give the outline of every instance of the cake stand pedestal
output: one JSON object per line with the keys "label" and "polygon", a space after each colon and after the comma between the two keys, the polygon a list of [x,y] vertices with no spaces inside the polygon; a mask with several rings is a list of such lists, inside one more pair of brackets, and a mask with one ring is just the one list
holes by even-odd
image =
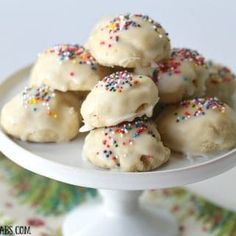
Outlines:
{"label": "cake stand pedestal", "polygon": [[[70,236],[141,236],[145,235],[150,236],[178,236],[178,228],[174,218],[170,213],[162,209],[157,209],[152,207],[147,204],[143,204],[139,197],[141,193],[139,190],[158,189],[179,186],[197,182],[218,175],[223,172],[232,168],[236,165],[236,150],[232,150],[224,153],[206,158],[196,158],[191,162],[185,157],[175,154],[171,156],[169,163],[165,165],[160,169],[148,172],[132,173],[105,170],[96,168],[81,158],[81,152],[84,140],[84,135],[80,135],[77,139],[69,143],[51,144],[38,144],[18,141],[8,137],[5,133],[0,130],[0,151],[4,153],[7,157],[19,165],[38,174],[60,181],[78,186],[90,187],[99,189],[102,200],[90,201],[80,206],[69,214],[66,219],[63,226],[63,236]],[[30,70],[30,66],[18,71],[14,74],[6,79],[0,86],[0,110],[7,101],[13,96],[21,91],[27,83],[28,77]]]}
{"label": "cake stand pedestal", "polygon": [[141,236],[145,235],[152,236],[178,236],[178,227],[174,217],[170,213],[163,209],[157,209],[141,203],[140,199],[141,191],[129,191],[107,190],[99,190],[99,192],[102,197],[102,202],[93,201],[82,205],[70,213],[65,220],[63,228],[63,236],[107,236],[111,235],[116,236],[124,235],[131,236]]}

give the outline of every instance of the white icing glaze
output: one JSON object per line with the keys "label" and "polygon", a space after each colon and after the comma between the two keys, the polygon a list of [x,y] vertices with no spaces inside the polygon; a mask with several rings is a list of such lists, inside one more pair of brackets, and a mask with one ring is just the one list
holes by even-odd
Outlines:
{"label": "white icing glaze", "polygon": [[52,91],[45,86],[40,86],[48,92],[43,92],[40,94],[48,94],[42,99],[39,94],[38,99],[34,96],[36,89],[29,88],[23,93],[17,95],[4,106],[1,112],[1,125],[5,132],[24,141],[43,142],[55,142],[68,141],[76,136],[78,133],[81,120],[79,112],[80,103],[76,96],[70,92],[64,93]]}
{"label": "white icing glaze", "polygon": [[149,66],[154,61],[159,61],[168,58],[170,53],[170,42],[164,29],[159,25],[161,24],[155,22],[147,16],[141,15],[132,15],[128,14],[126,15],[122,15],[105,20],[104,19],[96,25],[89,38],[86,47],[90,50],[92,54],[100,64],[108,66],[120,66],[130,68],[138,66]]}
{"label": "white icing glaze", "polygon": [[136,68],[134,73],[140,74],[144,74],[150,76],[155,81],[158,86],[160,99],[160,102],[167,104],[181,101],[183,99],[204,95],[205,91],[205,80],[208,75],[207,67],[204,63],[204,58],[202,57],[195,51],[187,49],[173,49],[171,54],[171,58],[163,63],[155,64],[148,68]]}
{"label": "white icing glaze", "polygon": [[48,49],[41,53],[38,58],[32,70],[31,74],[30,85],[33,86],[39,86],[45,84],[49,86],[54,89],[62,91],[82,91],[91,90],[98,81],[103,78],[106,74],[106,69],[98,65],[96,61],[89,52],[81,46],[77,45],[62,44]]}
{"label": "white icing glaze", "polygon": [[173,150],[193,156],[206,155],[213,153],[217,153],[221,151],[230,149],[236,145],[236,114],[232,109],[215,98],[203,98],[197,99],[183,101],[180,105],[175,105],[168,107],[161,113],[156,122],[158,130],[162,137],[164,144]]}
{"label": "white icing glaze", "polygon": [[152,123],[138,120],[134,122],[128,123],[127,122],[114,127],[102,128],[96,129],[91,131],[86,138],[83,150],[83,155],[91,162],[95,165],[100,167],[112,169],[119,169],[123,171],[145,171],[155,169],[167,161],[170,156],[170,152],[168,148],[164,147],[160,139],[160,136],[155,127]]}
{"label": "white icing glaze", "polygon": [[81,108],[81,112],[84,122],[86,126],[92,128],[110,126],[115,125],[124,121],[130,121],[137,117],[140,117],[144,115],[151,116],[153,108],[158,101],[158,90],[153,81],[148,77],[144,76],[134,75],[128,72],[124,72],[115,73],[105,78],[96,85],[94,89],[90,92],[83,103]]}

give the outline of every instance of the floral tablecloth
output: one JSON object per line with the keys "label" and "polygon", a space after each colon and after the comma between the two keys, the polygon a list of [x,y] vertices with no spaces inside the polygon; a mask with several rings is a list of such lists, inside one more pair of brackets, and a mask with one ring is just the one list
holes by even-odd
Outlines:
{"label": "floral tablecloth", "polygon": [[[61,226],[66,213],[78,205],[84,202],[96,197],[97,193],[94,189],[81,188],[61,183],[32,173],[23,169],[10,161],[0,153],[0,227],[5,225],[22,226],[30,226],[32,236],[61,236]],[[202,198],[194,195],[186,190],[178,188],[156,191],[146,191],[144,194],[144,199],[155,207],[166,207],[175,215],[178,222],[181,236],[236,236],[236,213],[228,211],[206,201]]]}

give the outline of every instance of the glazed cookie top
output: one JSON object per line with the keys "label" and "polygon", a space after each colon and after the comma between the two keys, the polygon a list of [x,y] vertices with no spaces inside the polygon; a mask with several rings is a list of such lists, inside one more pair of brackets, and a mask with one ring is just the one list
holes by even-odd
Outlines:
{"label": "glazed cookie top", "polygon": [[81,103],[76,94],[69,92],[64,93],[54,90],[45,84],[38,87],[25,87],[25,89],[14,97],[7,103],[6,103],[1,112],[1,125],[6,132],[11,135],[25,141],[27,140],[35,142],[53,142],[68,141],[77,135],[79,131],[79,127],[81,123],[80,111],[80,105]]}
{"label": "glazed cookie top", "polygon": [[183,61],[191,61],[197,65],[203,65],[205,64],[205,60],[196,50],[192,50],[187,48],[174,48],[171,53],[171,59],[177,58],[176,59],[176,60]]}
{"label": "glazed cookie top", "polygon": [[72,108],[77,112],[79,111],[81,103],[78,96],[73,93],[70,92],[64,93],[55,90],[48,86],[44,84],[38,87],[33,87],[29,86],[25,87],[20,97],[23,107],[27,110],[37,114],[38,113],[43,116],[47,116],[53,118],[53,119],[57,119],[59,115],[64,110],[60,111],[60,106],[64,105]]}
{"label": "glazed cookie top", "polygon": [[98,152],[97,155],[101,155],[106,157],[109,158],[116,158],[112,156],[113,154],[112,149],[120,147],[121,148],[128,145],[133,145],[136,139],[140,138],[143,134],[148,134],[160,141],[160,137],[156,129],[154,129],[154,126],[149,123],[148,122],[141,119],[138,119],[132,122],[125,122],[113,127],[108,127],[104,129],[104,136],[102,140],[103,145],[104,149]]}
{"label": "glazed cookie top", "polygon": [[42,85],[39,87],[34,87],[36,88],[30,87],[25,87],[22,93],[22,100],[23,104],[26,109],[30,109],[33,112],[38,112],[39,110],[45,112],[45,114],[54,118],[57,118],[57,114],[52,111],[52,102],[56,95],[54,90],[48,86],[46,85]]}
{"label": "glazed cookie top", "polygon": [[146,15],[138,14],[129,14],[125,15],[120,15],[112,19],[104,20],[98,23],[94,30],[91,34],[86,46],[90,49],[92,54],[100,64],[108,66],[118,66],[130,68],[135,67],[138,65],[146,66],[150,65],[152,61],[159,61],[168,58],[170,53],[170,44],[168,35],[159,23],[156,22]]}
{"label": "glazed cookie top", "polygon": [[82,105],[81,109],[81,113],[85,123],[85,127],[90,127],[89,129],[108,126],[116,125],[119,123],[126,121],[131,121],[137,117],[140,117],[144,115],[151,116],[155,105],[158,101],[158,90],[153,81],[149,77],[140,75],[135,75],[126,71],[120,71],[110,75],[99,81],[92,91],[88,95]]}
{"label": "glazed cookie top", "polygon": [[[104,135],[102,141],[103,147],[104,148],[96,153],[97,156],[113,159],[111,160],[115,161],[120,159],[114,155],[114,149],[120,148],[121,149],[127,146],[131,147],[130,146],[134,145],[135,141],[144,135],[149,135],[158,140],[160,140],[160,137],[157,131],[154,127],[155,126],[148,123],[144,121],[140,119],[130,123],[128,122],[123,123],[117,126],[105,128],[104,131]],[[120,165],[118,161],[117,163],[118,167]],[[151,156],[148,158],[152,158]]]}
{"label": "glazed cookie top", "polygon": [[61,44],[45,50],[39,56],[32,70],[31,75],[30,84],[34,86],[39,86],[42,84],[46,84],[55,89],[62,91],[70,91],[91,90],[94,85],[101,79],[106,75],[106,68],[99,66],[94,57],[82,46],[75,44]]}
{"label": "glazed cookie top", "polygon": [[156,83],[158,84],[160,77],[164,74],[168,74],[168,76],[178,75],[182,75],[182,79],[183,81],[187,81],[189,79],[184,76],[184,75],[181,70],[182,69],[181,67],[184,62],[189,62],[194,65],[199,66],[206,66],[205,60],[197,51],[185,48],[177,49],[179,48],[175,48],[171,51],[171,55],[170,59],[162,63],[159,63],[157,68],[156,75],[156,77],[153,73],[153,78]]}
{"label": "glazed cookie top", "polygon": [[168,147],[175,151],[181,152],[191,156],[207,155],[207,154],[220,152],[235,146],[236,124],[236,114],[228,105],[213,97],[209,97],[205,98],[197,98],[189,100],[185,100],[176,105],[169,106],[161,112],[157,119],[156,123],[164,144]]}
{"label": "glazed cookie top", "polygon": [[[96,88],[102,88],[106,90],[106,91],[122,93],[121,92],[125,91],[123,90],[127,90],[134,86],[139,84],[139,79],[134,77],[130,72],[126,71],[118,71],[120,72],[116,72],[106,77],[101,81],[100,80],[96,86]],[[138,77],[141,78],[141,77],[142,76]]]}
{"label": "glazed cookie top", "polygon": [[57,55],[59,60],[62,61],[72,61],[73,63],[86,64],[91,65],[91,69],[96,69],[96,61],[92,56],[84,47],[77,44],[63,44],[61,45],[57,45],[51,48],[45,50],[44,53],[49,53]]}
{"label": "glazed cookie top", "polygon": [[144,118],[134,120],[133,122],[125,122],[115,126],[104,128],[96,129],[90,132],[85,141],[84,152],[85,157],[89,159],[94,164],[98,166],[112,169],[117,168],[124,171],[142,171],[154,169],[166,162],[169,158],[170,152],[162,143],[158,132],[153,123],[148,121]]}
{"label": "glazed cookie top", "polygon": [[174,117],[175,115],[176,121],[177,123],[182,122],[188,120],[192,118],[200,117],[205,115],[210,111],[212,111],[224,113],[225,111],[225,105],[217,98],[193,98],[195,99],[181,101],[177,106],[177,108],[173,114]]}
{"label": "glazed cookie top", "polygon": [[213,85],[217,85],[223,83],[229,83],[233,81],[235,81],[236,77],[229,68],[223,65],[218,64],[214,64],[212,61],[208,61],[209,71],[208,83],[212,84]]}
{"label": "glazed cookie top", "polygon": [[204,59],[197,51],[184,48],[176,48],[172,50],[170,59],[166,60],[166,61],[155,64],[151,67],[147,68],[136,68],[134,73],[143,74],[150,76],[157,85],[159,90],[160,98],[160,102],[167,104],[175,103],[187,98],[203,96],[205,93],[205,80],[208,75],[207,66]]}

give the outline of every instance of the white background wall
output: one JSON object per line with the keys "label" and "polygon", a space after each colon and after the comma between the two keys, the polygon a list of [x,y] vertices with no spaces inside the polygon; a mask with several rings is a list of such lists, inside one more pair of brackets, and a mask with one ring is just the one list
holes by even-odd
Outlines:
{"label": "white background wall", "polygon": [[190,47],[198,50],[207,57],[228,64],[236,70],[235,54],[236,32],[236,1],[232,0],[124,0],[101,0],[97,1],[87,0],[82,1],[76,0],[0,0],[0,79],[23,65],[32,62],[35,58],[38,52],[51,45],[69,42],[84,43],[88,35],[91,28],[98,19],[104,16],[130,12],[142,12],[151,16],[162,24],[170,34],[173,46],[181,46]]}
{"label": "white background wall", "polygon": [[[122,13],[143,13],[148,14],[162,24],[169,33],[173,46],[188,47],[198,50],[207,57],[226,64],[232,67],[236,73],[236,61],[235,57],[236,51],[236,1],[232,0],[132,0],[122,0],[114,1],[101,0],[97,1],[87,0],[82,1],[70,0],[0,0],[0,81],[8,74],[14,72],[14,70],[34,61],[38,52],[52,45],[60,43],[83,43],[85,42],[91,28],[98,19],[107,15],[114,15]],[[225,206],[236,209],[236,191],[233,187],[232,179],[236,179],[236,168],[225,174],[206,182],[196,185],[195,189]]]}

